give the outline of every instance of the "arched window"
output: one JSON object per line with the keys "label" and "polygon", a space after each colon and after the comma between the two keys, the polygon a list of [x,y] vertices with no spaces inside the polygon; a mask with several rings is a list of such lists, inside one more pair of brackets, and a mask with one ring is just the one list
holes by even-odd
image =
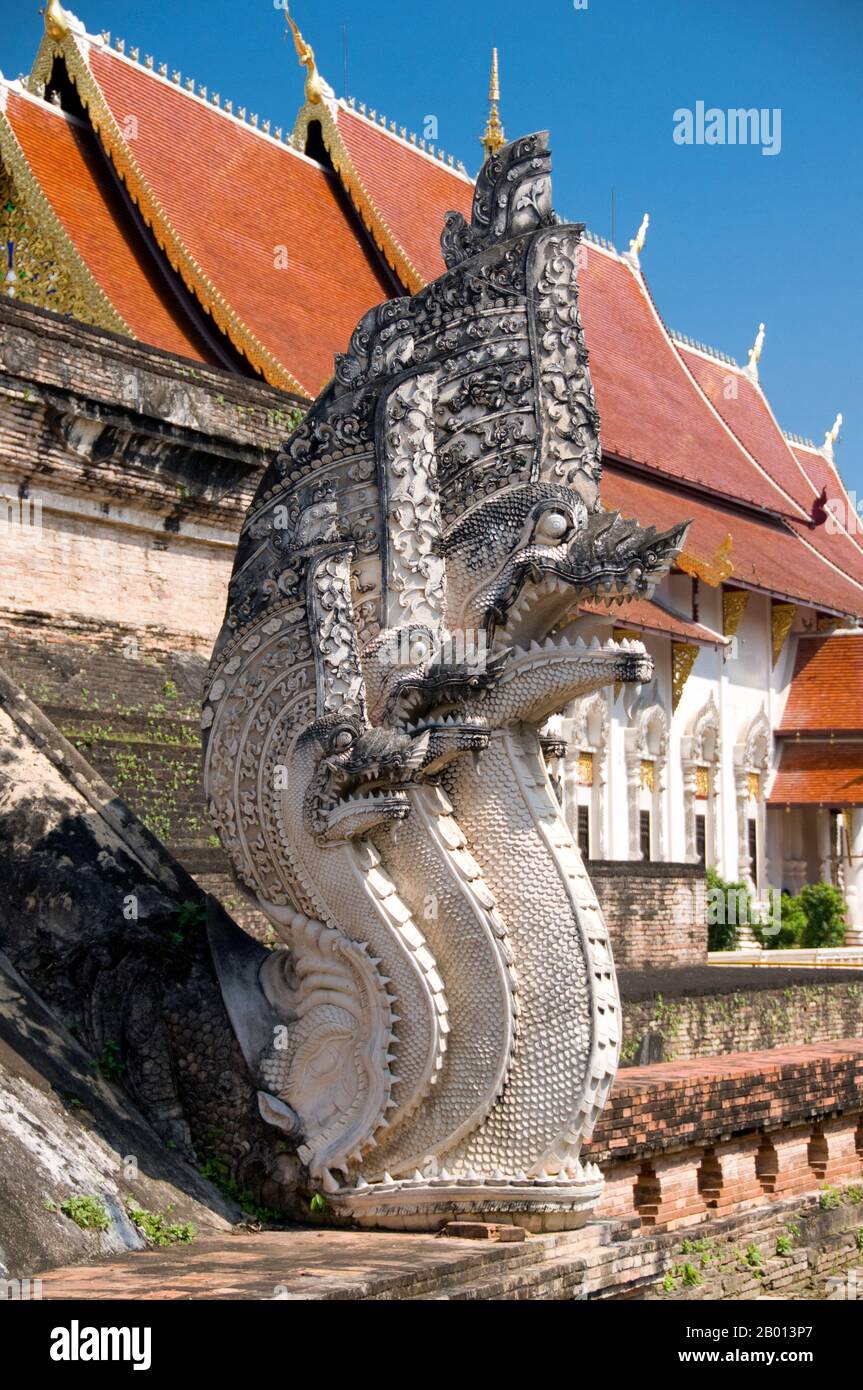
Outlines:
{"label": "arched window", "polygon": [[664,796],[666,781],[668,738],[668,719],[662,707],[655,699],[655,691],[652,683],[642,694],[632,711],[629,728],[625,731],[625,748],[629,813],[629,858],[663,860],[665,851]]}
{"label": "arched window", "polygon": [[606,856],[606,800],[609,714],[606,693],[599,690],[574,702],[567,709],[564,719],[567,752],[564,791],[564,814],[571,832],[584,857],[599,859]]}
{"label": "arched window", "polygon": [[714,865],[719,857],[720,753],[719,712],[712,695],[692,721],[689,733],[681,739],[681,754],[683,778],[686,857],[691,862],[701,862],[707,867]]}
{"label": "arched window", "polygon": [[735,748],[735,784],[738,824],[738,876],[757,890],[766,884],[765,843],[765,798],[767,774],[771,765],[772,733],[767,713],[762,709],[744,729],[742,738]]}

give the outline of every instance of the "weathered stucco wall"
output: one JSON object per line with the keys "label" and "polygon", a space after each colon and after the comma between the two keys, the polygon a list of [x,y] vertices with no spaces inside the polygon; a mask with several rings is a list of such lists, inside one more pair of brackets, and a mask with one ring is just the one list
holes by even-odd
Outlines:
{"label": "weathered stucco wall", "polygon": [[184,360],[4,299],[0,312],[0,614],[42,613],[60,622],[70,619],[121,621],[131,628],[157,628],[210,641],[221,623],[237,534],[266,458],[293,429],[297,401],[261,383]]}

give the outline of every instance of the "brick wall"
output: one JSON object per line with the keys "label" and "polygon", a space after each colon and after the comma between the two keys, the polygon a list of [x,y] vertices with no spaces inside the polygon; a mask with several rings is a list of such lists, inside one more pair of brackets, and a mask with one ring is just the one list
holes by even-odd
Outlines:
{"label": "brick wall", "polygon": [[863,1079],[863,1039],[654,1066],[619,1074],[584,1156],[602,1166],[606,1186],[596,1213],[599,1219],[637,1221],[642,1229],[674,1229],[715,1222],[728,1216],[815,1193],[822,1209],[839,1209],[838,1189],[848,1187],[848,1202],[855,1208],[863,1203],[863,1118],[859,1093]]}
{"label": "brick wall", "polygon": [[703,869],[698,865],[683,863],[655,863],[593,860],[587,866],[610,932],[615,961],[618,969],[636,969],[702,963],[707,958],[706,885]]}
{"label": "brick wall", "polygon": [[708,1143],[723,1136],[812,1122],[812,1117],[843,1111],[853,1113],[860,1109],[863,1086],[863,1039],[851,1039],[839,1042],[718,1057],[632,1069],[619,1073],[586,1152],[591,1161],[604,1162],[648,1157],[686,1145]]}
{"label": "brick wall", "polygon": [[660,993],[651,999],[623,1000],[623,1066],[636,1064],[646,1039],[666,1062],[735,1052],[774,1048],[863,1036],[863,984],[856,980],[839,983],[818,981],[811,985],[793,984],[778,988],[741,988],[730,992],[672,997]]}

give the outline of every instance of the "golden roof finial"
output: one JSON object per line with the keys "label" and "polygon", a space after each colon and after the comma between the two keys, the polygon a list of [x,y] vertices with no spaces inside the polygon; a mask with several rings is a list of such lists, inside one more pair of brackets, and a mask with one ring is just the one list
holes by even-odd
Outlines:
{"label": "golden roof finial", "polygon": [[839,437],[839,433],[843,423],[843,414],[837,413],[832,427],[826,432],[824,442],[822,448],[827,457],[832,460],[833,456],[833,447]]}
{"label": "golden roof finial", "polygon": [[758,332],[753,346],[749,349],[747,365],[743,370],[745,375],[755,384],[759,384],[758,363],[761,356],[765,337],[765,326],[763,322],[759,324]]}
{"label": "golden roof finial", "polygon": [[504,131],[500,118],[498,106],[500,99],[500,89],[498,55],[498,51],[496,47],[492,51],[492,59],[489,90],[490,111],[485,132],[481,139],[481,143],[485,151],[486,159],[490,158],[500,150],[506,142]]}
{"label": "golden roof finial", "polygon": [[320,77],[316,67],[314,52],[311,46],[304,39],[290,13],[286,3],[285,8],[286,22],[293,34],[296,49],[300,65],[306,68],[305,91],[305,100],[311,104],[320,104],[323,100],[323,89]]}
{"label": "golden roof finial", "polygon": [[44,12],[44,21],[45,29],[50,38],[57,42],[61,41],[69,31],[69,19],[58,0],[49,0]]}
{"label": "golden roof finial", "polygon": [[650,221],[649,215],[646,211],[635,237],[630,243],[629,250],[631,255],[637,257],[644,248]]}
{"label": "golden roof finial", "polygon": [[748,356],[749,366],[755,366],[759,362],[763,347],[765,335],[765,325],[762,321],[759,325],[758,332],[753,346],[749,351]]}

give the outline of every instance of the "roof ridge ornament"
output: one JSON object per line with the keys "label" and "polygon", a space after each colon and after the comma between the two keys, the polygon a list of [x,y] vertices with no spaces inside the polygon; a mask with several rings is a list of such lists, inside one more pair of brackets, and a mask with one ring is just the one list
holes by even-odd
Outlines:
{"label": "roof ridge ornament", "polygon": [[635,237],[629,242],[629,250],[622,255],[622,259],[628,263],[634,271],[640,271],[640,253],[645,245],[647,233],[650,223],[649,213],[645,212]]}
{"label": "roof ridge ornament", "polygon": [[765,336],[765,324],[761,321],[753,347],[749,348],[747,365],[743,369],[743,374],[755,384],[759,384],[758,363],[761,357]]}
{"label": "roof ridge ornament", "polygon": [[72,12],[64,9],[58,0],[48,0],[44,13],[44,27],[48,37],[56,43],[60,43],[71,31],[83,35],[85,31],[83,23]]}
{"label": "roof ridge ornament", "polygon": [[486,247],[521,236],[538,228],[557,225],[560,221],[552,206],[551,161],[548,131],[541,131],[510,142],[485,161],[477,177],[470,225],[460,212],[451,211],[446,214],[441,240],[442,253],[447,267],[451,269]]}
{"label": "roof ridge ornament", "polygon": [[493,157],[506,143],[505,135],[499,113],[500,91],[498,50],[496,46],[492,50],[492,58],[489,89],[489,100],[490,106],[489,115],[485,131],[480,141],[485,151],[486,159]]}
{"label": "roof ridge ornament", "polygon": [[304,93],[306,102],[311,105],[318,105],[335,98],[334,91],[322,77],[317,68],[313,48],[304,39],[296,23],[289,12],[287,0],[285,0],[284,7],[286,24],[292,33],[300,66],[306,69]]}
{"label": "roof ridge ornament", "polygon": [[839,438],[839,433],[843,423],[843,416],[841,412],[836,415],[832,427],[826,432],[822,448],[822,452],[831,463],[834,462],[834,446],[837,442]]}

